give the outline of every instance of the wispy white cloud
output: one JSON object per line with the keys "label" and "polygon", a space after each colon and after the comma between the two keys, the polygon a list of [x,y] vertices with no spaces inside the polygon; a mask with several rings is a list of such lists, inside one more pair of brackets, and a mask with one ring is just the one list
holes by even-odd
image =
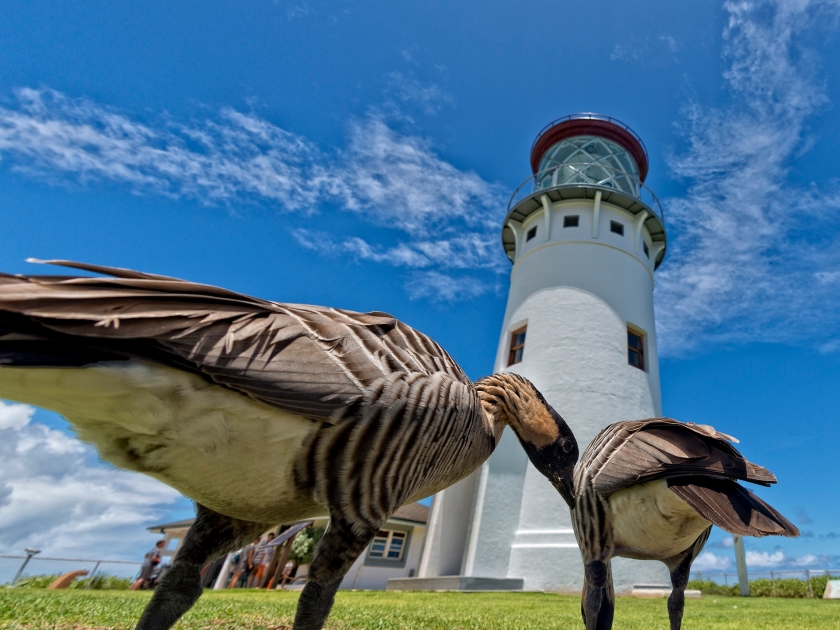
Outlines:
{"label": "wispy white cloud", "polygon": [[407,75],[401,72],[390,72],[388,76],[388,83],[387,92],[403,103],[418,107],[427,115],[435,115],[446,105],[452,104],[452,95],[446,92],[436,82],[425,83],[412,76]]}
{"label": "wispy white cloud", "polygon": [[308,142],[261,119],[229,109],[222,110],[218,119],[191,126],[179,125],[164,118],[149,125],[82,99],[71,99],[58,92],[25,88],[17,91],[15,103],[0,108],[0,156],[12,162],[13,168],[58,183],[71,177],[83,183],[98,180],[107,180],[129,186],[135,192],[194,198],[208,204],[236,201],[255,196],[291,209],[311,208],[317,201],[317,186],[325,177],[322,161],[316,148]]}
{"label": "wispy white cloud", "polygon": [[[807,554],[800,556],[789,556],[783,551],[778,549],[773,552],[746,550],[745,555],[747,566],[753,569],[775,569],[822,568],[834,566],[837,560],[836,556],[825,554],[818,555],[812,554]],[[692,571],[708,571],[712,572],[732,570],[735,565],[734,554],[723,555],[708,551],[703,551],[692,564]]]}
{"label": "wispy white cloud", "polygon": [[406,287],[412,299],[427,299],[434,302],[454,302],[473,299],[491,291],[494,287],[487,282],[471,277],[463,276],[459,277],[437,271],[417,272],[407,283]]}
{"label": "wispy white cloud", "polygon": [[723,571],[732,567],[733,561],[727,556],[721,556],[709,551],[704,551],[697,557],[692,566],[692,571]]}
{"label": "wispy white cloud", "polygon": [[840,194],[830,183],[825,191],[815,184],[804,189],[790,182],[791,161],[808,145],[807,120],[828,103],[820,80],[814,75],[812,59],[802,45],[819,21],[840,16],[838,2],[758,0],[726,3],[725,56],[729,63],[725,75],[734,104],[722,109],[707,108],[695,103],[686,106],[683,130],[689,150],[669,159],[674,173],[689,183],[687,195],[668,200],[668,218],[673,239],[667,262],[658,274],[656,295],[658,331],[663,349],[671,354],[691,347],[698,338],[734,341],[806,339],[818,335],[838,335],[840,295],[832,285],[840,263],[840,233],[835,227]]}
{"label": "wispy white cloud", "polygon": [[677,54],[680,47],[677,41],[672,35],[665,33],[660,33],[638,41],[627,43],[615,43],[609,60],[639,64],[644,66],[654,64],[671,63],[677,61]]}
{"label": "wispy white cloud", "polygon": [[505,263],[495,250],[499,248],[498,240],[493,238],[494,234],[468,233],[462,236],[442,237],[438,239],[421,239],[400,243],[392,248],[369,243],[358,237],[338,239],[328,233],[302,229],[292,231],[295,240],[303,247],[327,255],[349,255],[359,260],[379,262],[397,266],[416,268],[436,267],[454,269],[500,271],[505,268]]}
{"label": "wispy white cloud", "polygon": [[30,406],[0,402],[0,553],[19,553],[27,546],[43,550],[45,556],[78,556],[96,548],[103,558],[134,560],[150,540],[143,528],[162,517],[181,499],[176,491],[146,476],[116,469],[96,461],[95,450],[72,437],[31,420],[35,411]]}
{"label": "wispy white cloud", "polygon": [[[147,123],[82,99],[72,99],[53,90],[18,89],[13,102],[0,107],[0,155],[12,168],[54,183],[108,181],[129,187],[133,193],[195,199],[207,205],[254,203],[310,213],[335,208],[357,214],[361,219],[401,232],[404,242],[392,248],[369,244],[361,239],[296,232],[297,242],[316,250],[394,266],[496,271],[502,268],[503,257],[496,238],[506,190],[442,159],[426,139],[393,130],[381,117],[373,116],[351,123],[347,145],[327,151],[257,115],[226,108],[214,117],[187,125],[163,118]],[[394,80],[405,99],[417,99],[428,107],[444,97],[439,89],[398,75]]]}
{"label": "wispy white cloud", "polygon": [[349,146],[340,153],[336,175],[340,182],[335,188],[335,195],[345,209],[370,213],[381,221],[411,234],[421,235],[454,231],[461,225],[474,230],[498,229],[505,190],[500,185],[488,183],[475,173],[462,171],[438,156],[429,142],[421,138],[397,133],[377,117],[352,125]]}

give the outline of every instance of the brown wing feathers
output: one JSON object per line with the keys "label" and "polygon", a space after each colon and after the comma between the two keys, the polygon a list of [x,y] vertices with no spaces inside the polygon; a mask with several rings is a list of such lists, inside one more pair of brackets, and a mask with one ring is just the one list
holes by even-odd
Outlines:
{"label": "brown wing feathers", "polygon": [[[97,356],[146,358],[200,373],[206,378],[280,408],[314,418],[327,419],[356,402],[373,383],[396,372],[427,374],[442,373],[459,382],[470,383],[466,376],[444,350],[428,338],[384,313],[361,313],[321,307],[273,303],[223,289],[127,270],[60,262],[68,266],[116,277],[20,276],[0,275],[0,334],[11,332],[42,335],[53,349],[61,347],[65,361],[108,360]],[[0,360],[23,356],[25,350],[0,340]],[[39,357],[35,343],[28,344],[30,361]]]}
{"label": "brown wing feathers", "polygon": [[729,437],[703,425],[688,424],[665,418],[616,423],[606,428],[586,450],[579,465],[579,471],[587,476],[596,491],[606,495],[634,484],[665,478],[693,475],[718,475],[765,485],[777,482],[775,476],[764,468],[748,462],[728,441]]}
{"label": "brown wing feathers", "polygon": [[669,488],[707,519],[730,533],[754,536],[776,535],[798,536],[798,529],[777,511],[734,480],[740,480],[766,486],[776,482],[775,476],[766,469],[748,461],[728,442],[735,440],[706,425],[685,424],[671,419],[657,418],[645,420],[617,423],[606,428],[586,450],[577,471],[576,484],[589,484],[603,496],[630,486],[659,479],[667,479]]}
{"label": "brown wing feathers", "polygon": [[799,536],[799,529],[772,507],[748,490],[731,480],[705,477],[686,477],[668,481],[670,489],[678,495],[706,519],[730,533],[758,537],[769,535],[779,535],[789,537]]}

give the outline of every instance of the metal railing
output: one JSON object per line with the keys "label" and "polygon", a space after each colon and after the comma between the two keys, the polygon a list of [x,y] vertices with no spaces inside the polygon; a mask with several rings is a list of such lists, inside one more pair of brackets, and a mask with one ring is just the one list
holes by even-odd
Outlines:
{"label": "metal railing", "polygon": [[638,142],[642,149],[647,160],[648,154],[645,144],[636,132],[626,124],[615,118],[608,116],[591,112],[583,112],[564,116],[549,123],[539,132],[531,147],[531,154],[545,132],[551,128],[563,122],[571,120],[595,120],[607,122],[618,126],[629,133]]}
{"label": "metal railing", "polygon": [[[58,575],[77,570],[87,570],[88,572],[84,579],[90,580],[98,574],[106,573],[119,577],[132,578],[136,576],[142,563],[141,561],[133,561],[32,556],[20,576],[21,580],[38,575]],[[7,585],[11,583],[15,575],[27,559],[27,555],[0,555],[0,585]]]}
{"label": "metal railing", "polygon": [[[651,189],[638,178],[618,169],[595,162],[560,164],[538,172],[525,180],[515,189],[508,203],[508,214],[521,201],[537,192],[547,192],[564,188],[583,187],[599,189],[610,193],[615,192],[636,199],[651,209],[664,226],[664,211],[658,199]],[[629,190],[618,186],[618,182],[626,184]],[[608,177],[603,177],[599,170],[605,171]]]}

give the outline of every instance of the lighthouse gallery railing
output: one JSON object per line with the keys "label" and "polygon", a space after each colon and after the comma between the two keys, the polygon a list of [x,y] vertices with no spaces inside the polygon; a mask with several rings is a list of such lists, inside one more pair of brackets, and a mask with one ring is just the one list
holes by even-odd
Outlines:
{"label": "lighthouse gallery railing", "polygon": [[618,193],[637,199],[650,209],[664,225],[664,212],[660,202],[651,189],[638,178],[623,171],[595,162],[560,164],[538,172],[525,180],[515,189],[508,204],[508,214],[522,200],[535,194],[566,188],[593,188],[612,193]]}

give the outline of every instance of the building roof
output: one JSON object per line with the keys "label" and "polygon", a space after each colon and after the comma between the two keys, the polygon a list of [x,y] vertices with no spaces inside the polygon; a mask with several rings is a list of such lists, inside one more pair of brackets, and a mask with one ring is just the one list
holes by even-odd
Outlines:
{"label": "building roof", "polygon": [[[393,519],[412,522],[420,524],[424,524],[428,522],[429,507],[423,505],[419,503],[413,503],[399,507],[391,518]],[[158,533],[163,533],[167,530],[189,528],[193,524],[195,519],[191,518],[172,522],[148,526],[147,531]]]}
{"label": "building roof", "polygon": [[427,524],[430,508],[419,503],[413,503],[402,506],[396,510],[396,511],[391,518],[425,524],[426,522]]}
{"label": "building roof", "polygon": [[181,520],[147,527],[147,531],[162,533],[166,530],[171,529],[190,528],[194,522],[194,518]]}

